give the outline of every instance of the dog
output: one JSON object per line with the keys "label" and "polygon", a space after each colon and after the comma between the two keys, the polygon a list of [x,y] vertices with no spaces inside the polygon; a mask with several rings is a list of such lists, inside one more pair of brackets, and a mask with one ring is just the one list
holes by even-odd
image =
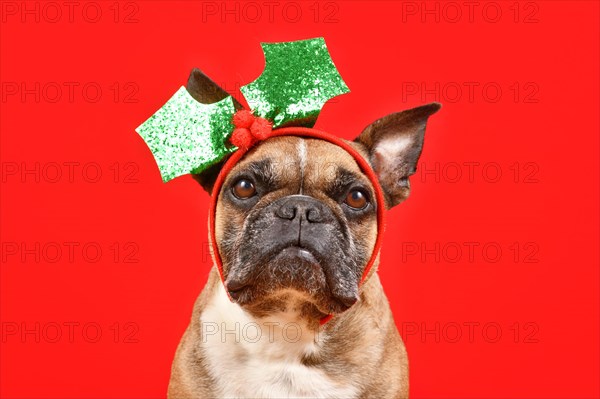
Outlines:
{"label": "dog", "polygon": [[[222,163],[195,177],[211,195],[217,196],[214,237],[222,260],[224,284],[215,266],[210,272],[207,283],[194,305],[191,321],[176,351],[168,391],[168,398],[407,398],[409,390],[407,354],[377,273],[378,258],[361,285],[362,273],[374,250],[378,231],[376,208],[392,208],[406,199],[410,191],[409,176],[414,173],[421,153],[427,120],[442,105],[433,103],[385,116],[369,125],[351,144],[373,168],[384,195],[384,203],[376,203],[373,185],[349,153],[333,143],[313,138],[289,136],[274,137],[257,144],[229,172],[219,192],[211,192]],[[219,101],[228,94],[198,70],[193,70],[186,87],[191,96],[204,104]]]}

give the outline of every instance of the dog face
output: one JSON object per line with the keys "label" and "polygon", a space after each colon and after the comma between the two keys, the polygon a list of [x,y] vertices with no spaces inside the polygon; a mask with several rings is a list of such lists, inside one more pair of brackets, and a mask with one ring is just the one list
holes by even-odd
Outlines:
{"label": "dog face", "polygon": [[[358,286],[363,270],[371,255],[377,232],[375,193],[369,179],[363,174],[352,156],[339,147],[321,140],[295,137],[279,137],[267,140],[256,147],[229,173],[222,187],[217,207],[215,234],[223,263],[226,287],[234,300],[255,310],[267,310],[278,307],[278,302],[287,302],[286,293],[294,292],[301,295],[321,313],[341,312],[358,300]],[[304,311],[316,310],[308,306]]]}
{"label": "dog face", "polygon": [[[439,104],[430,104],[413,109],[389,115],[369,125],[352,144],[372,166],[384,191],[385,204],[376,203],[374,188],[353,157],[340,147],[323,140],[289,136],[271,138],[257,144],[228,174],[219,192],[215,216],[215,236],[222,261],[225,286],[233,300],[252,313],[260,316],[286,310],[293,301],[295,310],[311,319],[346,310],[359,299],[359,285],[364,269],[372,255],[377,233],[377,207],[393,207],[406,199],[410,190],[408,178],[415,170],[421,151],[427,118],[439,109]],[[196,177],[210,193],[221,164]],[[196,82],[188,83],[188,91],[197,98],[200,85]]]}

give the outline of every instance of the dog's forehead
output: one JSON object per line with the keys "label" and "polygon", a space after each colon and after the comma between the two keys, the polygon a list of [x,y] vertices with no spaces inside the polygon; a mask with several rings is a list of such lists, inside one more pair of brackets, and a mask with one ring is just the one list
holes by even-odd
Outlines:
{"label": "dog's forehead", "polygon": [[[247,154],[236,166],[233,171],[242,170],[250,165],[267,161],[274,173],[284,173],[291,178],[297,174],[302,174],[306,177],[317,175],[322,178],[333,178],[336,172],[341,169],[352,172],[358,175],[363,174],[354,157],[342,148],[325,140],[290,136],[270,138],[260,143]],[[362,148],[356,147],[361,152]]]}

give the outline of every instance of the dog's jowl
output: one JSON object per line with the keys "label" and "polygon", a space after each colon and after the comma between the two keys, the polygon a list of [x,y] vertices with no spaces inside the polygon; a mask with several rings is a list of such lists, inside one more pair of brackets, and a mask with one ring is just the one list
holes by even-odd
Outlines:
{"label": "dog's jowl", "polygon": [[[439,109],[439,104],[430,104],[383,117],[370,125],[349,145],[353,152],[327,140],[299,135],[275,136],[257,143],[231,169],[217,186],[215,181],[223,162],[196,177],[215,199],[213,237],[220,257],[222,278],[216,265],[194,307],[191,322],[180,343],[172,368],[169,398],[403,398],[408,396],[408,363],[406,353],[378,276],[378,213],[401,203],[410,193],[409,176],[414,173],[422,148],[427,118]],[[195,99],[221,93],[197,73],[190,77],[188,89]],[[376,181],[368,176],[357,157],[362,157],[374,171]],[[370,259],[375,259],[373,267],[364,274]]]}

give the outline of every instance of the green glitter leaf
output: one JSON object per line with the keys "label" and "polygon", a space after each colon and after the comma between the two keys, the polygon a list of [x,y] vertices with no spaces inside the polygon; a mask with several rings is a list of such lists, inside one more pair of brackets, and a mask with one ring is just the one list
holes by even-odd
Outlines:
{"label": "green glitter leaf", "polygon": [[231,95],[214,104],[202,104],[195,100],[183,86],[169,100],[166,104],[136,129],[151,150],[158,165],[163,181],[166,182],[178,176],[193,173],[200,173],[238,148],[225,145],[233,130],[232,117],[235,112],[233,101]]}
{"label": "green glitter leaf", "polygon": [[301,41],[274,43],[262,43],[266,64],[263,73],[253,82],[240,88],[254,114],[273,121],[273,128],[288,125],[312,127],[326,101],[338,95],[350,92],[333,63],[323,38],[316,38]]}

